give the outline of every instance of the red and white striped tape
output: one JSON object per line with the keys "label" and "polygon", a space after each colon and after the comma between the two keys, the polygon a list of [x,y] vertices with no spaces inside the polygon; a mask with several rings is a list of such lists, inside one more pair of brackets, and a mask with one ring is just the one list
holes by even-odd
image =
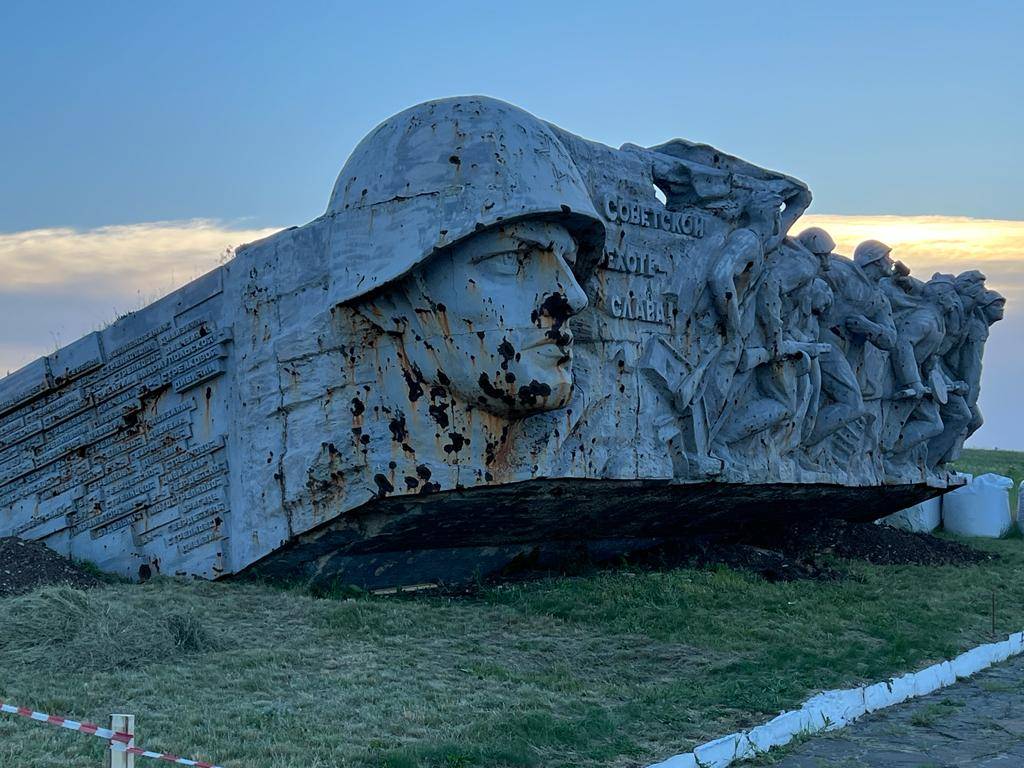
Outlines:
{"label": "red and white striped tape", "polygon": [[162,753],[150,751],[128,745],[119,741],[111,741],[110,748],[114,751],[123,752],[143,757],[161,760],[182,765],[191,766],[198,768],[220,768],[211,763],[184,758],[168,753]]}
{"label": "red and white striped tape", "polygon": [[121,732],[116,732],[110,729],[86,722],[81,722],[36,711],[23,707],[17,707],[0,700],[0,712],[19,715],[26,718],[80,732],[113,742],[127,744],[132,740],[133,735]]}
{"label": "red and white striped tape", "polygon": [[172,754],[149,751],[130,745],[134,738],[133,734],[116,731],[86,722],[81,722],[32,710],[28,708],[15,706],[0,700],[0,712],[17,715],[36,721],[95,736],[109,742],[112,750],[197,768],[221,768],[211,763],[183,758]]}

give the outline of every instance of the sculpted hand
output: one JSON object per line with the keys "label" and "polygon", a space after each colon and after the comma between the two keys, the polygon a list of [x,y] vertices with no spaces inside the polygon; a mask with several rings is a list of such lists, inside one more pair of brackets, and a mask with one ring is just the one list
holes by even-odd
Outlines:
{"label": "sculpted hand", "polygon": [[930,394],[930,390],[919,381],[908,385],[896,392],[895,397],[898,399],[913,399],[918,400],[922,398],[926,395]]}
{"label": "sculpted hand", "polygon": [[874,331],[875,325],[862,316],[857,315],[846,318],[844,325],[847,330],[854,333],[862,335],[866,335]]}
{"label": "sculpted hand", "polygon": [[782,340],[773,344],[771,351],[771,360],[782,360],[799,357],[801,351],[799,342],[791,340]]}
{"label": "sculpted hand", "polygon": [[815,357],[829,353],[832,349],[832,345],[828,343],[812,343],[814,342],[804,344],[804,352],[810,357]]}
{"label": "sculpted hand", "polygon": [[784,340],[774,348],[774,359],[795,358],[804,356],[811,358],[830,352],[832,348],[831,344],[826,343],[806,342],[791,340]]}

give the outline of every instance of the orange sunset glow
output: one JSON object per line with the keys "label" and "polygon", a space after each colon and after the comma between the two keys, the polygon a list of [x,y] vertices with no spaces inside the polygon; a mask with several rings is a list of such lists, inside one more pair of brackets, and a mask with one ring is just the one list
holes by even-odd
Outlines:
{"label": "orange sunset glow", "polygon": [[[220,264],[234,247],[270,235],[279,228],[244,227],[210,219],[197,219],[99,227],[94,229],[50,228],[0,234],[0,268],[4,277],[3,291],[15,321],[0,330],[0,373],[14,370],[56,347],[104,325],[119,315],[139,308]],[[1024,298],[1024,221],[942,216],[844,215],[814,214],[802,217],[791,230],[792,235],[809,226],[822,226],[835,237],[838,253],[851,254],[856,244],[867,238],[879,239],[894,247],[894,256],[906,263],[917,276],[927,279],[936,271],[955,273],[976,267],[986,273],[989,285],[1008,297],[1007,319],[994,327],[987,357],[981,406],[991,414],[1008,397],[1013,383],[1024,376],[1015,341],[1024,331],[1024,324],[1016,307]],[[971,442],[980,446],[1024,447],[1024,440],[1003,420],[990,420]]]}

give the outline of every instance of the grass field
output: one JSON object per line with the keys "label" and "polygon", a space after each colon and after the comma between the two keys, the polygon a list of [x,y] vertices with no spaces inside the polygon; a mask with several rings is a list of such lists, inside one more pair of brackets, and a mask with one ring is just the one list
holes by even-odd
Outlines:
{"label": "grass field", "polygon": [[[322,597],[253,584],[158,582],[141,585],[117,584],[85,593],[59,587],[0,601],[0,699],[58,714],[102,722],[111,711],[137,714],[140,745],[216,761],[227,768],[260,768],[529,766],[567,768],[643,766],[795,706],[815,690],[872,681],[919,667],[992,639],[992,599],[996,596],[996,633],[1002,635],[1024,628],[1024,542],[1020,538],[977,543],[1001,557],[976,567],[878,567],[842,562],[852,578],[835,583],[803,582],[773,584],[731,570],[613,571],[488,589],[473,598],[410,597]],[[0,715],[0,766],[100,768],[102,742],[18,718]],[[1020,458],[994,457],[1002,469]]]}

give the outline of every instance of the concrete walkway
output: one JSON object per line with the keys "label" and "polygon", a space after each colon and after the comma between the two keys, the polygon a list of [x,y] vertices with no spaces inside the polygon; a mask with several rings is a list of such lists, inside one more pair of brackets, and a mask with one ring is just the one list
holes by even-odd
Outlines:
{"label": "concrete walkway", "polygon": [[974,768],[1021,768],[1024,764],[1024,657],[1019,657],[926,697],[866,717],[843,730],[812,737],[805,743],[785,752],[786,756],[775,762],[765,759],[754,761],[755,765],[769,764],[779,768],[942,768],[968,765]]}

